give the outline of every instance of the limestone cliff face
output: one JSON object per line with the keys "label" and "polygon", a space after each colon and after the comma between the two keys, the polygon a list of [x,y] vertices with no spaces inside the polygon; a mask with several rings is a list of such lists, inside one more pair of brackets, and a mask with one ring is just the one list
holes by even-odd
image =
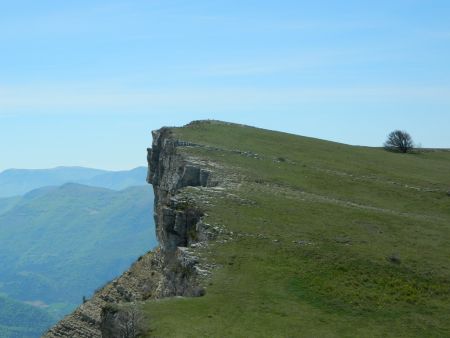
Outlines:
{"label": "limestone cliff face", "polygon": [[157,226],[157,234],[162,251],[172,251],[178,247],[185,247],[198,238],[192,238],[198,235],[199,230],[197,226],[202,215],[201,211],[192,206],[187,205],[187,201],[177,196],[177,192],[181,189],[188,186],[207,186],[211,181],[211,172],[203,167],[198,163],[177,152],[177,148],[181,146],[193,146],[191,144],[172,138],[170,129],[165,128],[153,132],[153,147],[148,149],[148,159],[149,165],[148,182],[154,185],[155,193],[155,223]]}
{"label": "limestone cliff face", "polygon": [[198,271],[205,271],[199,267],[200,261],[185,248],[195,242],[204,241],[208,237],[201,220],[203,213],[183,192],[183,188],[191,186],[207,186],[213,184],[212,172],[194,158],[184,155],[179,149],[194,145],[175,139],[168,127],[153,132],[153,145],[148,150],[148,182],[154,185],[155,203],[154,208],[157,233],[160,246],[139,259],[127,272],[98,290],[93,297],[48,331],[44,336],[48,338],[61,337],[80,337],[84,338],[105,337],[119,337],[118,314],[122,306],[136,306],[136,302],[180,295],[185,296],[200,296],[204,293],[199,283],[200,277]]}

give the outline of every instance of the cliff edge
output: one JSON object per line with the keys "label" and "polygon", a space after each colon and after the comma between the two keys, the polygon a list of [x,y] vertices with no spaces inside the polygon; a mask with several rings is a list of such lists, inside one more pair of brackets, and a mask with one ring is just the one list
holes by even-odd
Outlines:
{"label": "cliff edge", "polygon": [[218,181],[213,179],[212,170],[194,157],[184,155],[176,149],[192,145],[173,138],[170,128],[163,128],[153,132],[153,141],[152,148],[148,148],[148,183],[153,185],[155,195],[154,214],[159,247],[138,259],[129,270],[121,276],[102,287],[88,300],[47,332],[43,337],[49,338],[58,337],[88,338],[107,337],[118,337],[122,335],[121,311],[137,306],[146,300],[177,296],[200,296],[204,294],[204,290],[200,284],[207,274],[208,266],[202,266],[197,257],[188,252],[187,247],[206,240],[214,234],[206,229],[202,221],[203,212],[196,205],[189,193],[183,192],[183,188],[201,186],[217,185]]}
{"label": "cliff edge", "polygon": [[[148,182],[154,185],[156,229],[160,247],[138,260],[125,274],[103,287],[87,302],[49,331],[46,337],[134,337],[139,333],[131,327],[138,316],[144,325],[139,334],[145,337],[429,337],[450,336],[450,267],[447,260],[450,255],[450,214],[448,190],[450,179],[450,153],[445,151],[422,152],[417,154],[394,154],[378,148],[358,147],[218,121],[197,121],[180,128],[163,128],[153,133],[153,143],[148,152]],[[129,329],[126,336],[119,331]]]}

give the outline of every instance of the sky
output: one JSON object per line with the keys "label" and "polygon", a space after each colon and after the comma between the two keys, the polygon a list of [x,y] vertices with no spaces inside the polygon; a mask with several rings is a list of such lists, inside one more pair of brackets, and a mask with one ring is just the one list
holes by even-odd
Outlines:
{"label": "sky", "polygon": [[0,171],[9,168],[44,168],[65,165],[78,165],[116,170],[145,165],[146,149],[151,143],[151,130],[164,126],[179,126],[198,119],[218,119],[356,145],[380,146],[389,132],[395,129],[407,130],[422,147],[450,147],[450,0],[381,0],[377,1],[345,0],[288,1],[144,0],[22,0],[0,1]]}

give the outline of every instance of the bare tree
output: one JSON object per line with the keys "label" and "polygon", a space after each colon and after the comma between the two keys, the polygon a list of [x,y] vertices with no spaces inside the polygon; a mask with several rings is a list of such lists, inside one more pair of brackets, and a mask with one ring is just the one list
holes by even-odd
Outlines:
{"label": "bare tree", "polygon": [[120,332],[120,338],[134,338],[139,336],[142,332],[143,321],[143,317],[141,311],[136,307],[138,306],[134,306],[123,310],[118,314],[118,328]]}
{"label": "bare tree", "polygon": [[385,143],[384,144],[385,149],[392,151],[396,151],[404,153],[406,153],[410,151],[414,148],[414,144],[412,138],[406,131],[396,130],[389,134],[387,139]]}

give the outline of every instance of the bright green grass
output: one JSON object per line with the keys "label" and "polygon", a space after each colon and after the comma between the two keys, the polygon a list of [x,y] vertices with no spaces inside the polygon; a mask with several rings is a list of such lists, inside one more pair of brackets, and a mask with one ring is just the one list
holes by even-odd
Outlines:
{"label": "bright green grass", "polygon": [[[238,174],[243,183],[233,192],[245,201],[216,194],[209,205],[205,205],[208,223],[225,225],[227,229],[234,232],[234,240],[225,243],[213,242],[209,249],[198,251],[201,256],[217,265],[205,297],[148,302],[145,307],[151,328],[149,335],[162,337],[450,337],[450,198],[446,194],[450,184],[450,152],[441,151],[402,155],[386,152],[380,149],[350,146],[252,128],[218,123],[203,123],[174,130],[179,138],[224,149],[224,151],[188,148],[183,151],[223,164],[228,173]],[[236,149],[258,153],[259,159],[244,156],[228,151]],[[399,257],[400,263],[389,261],[390,256]]]}

